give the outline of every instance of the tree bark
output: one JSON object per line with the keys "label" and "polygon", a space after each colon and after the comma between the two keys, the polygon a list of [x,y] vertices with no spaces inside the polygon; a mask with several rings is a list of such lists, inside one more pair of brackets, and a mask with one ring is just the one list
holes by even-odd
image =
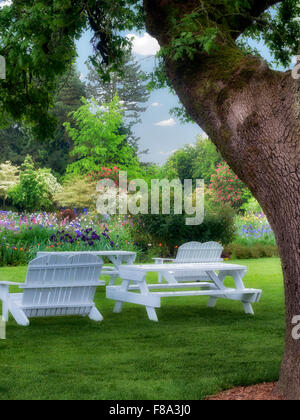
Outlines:
{"label": "tree bark", "polygon": [[[225,159],[239,177],[250,189],[261,205],[274,231],[281,257],[285,288],[286,310],[286,346],[277,390],[289,399],[300,399],[300,341],[292,339],[292,320],[296,315],[300,315],[300,152],[300,83],[292,78],[291,72],[282,73],[271,70],[261,58],[257,57],[240,55],[235,47],[228,45],[222,45],[218,52],[209,56],[200,53],[192,59],[176,61],[169,57],[165,59],[167,75],[184,106],[190,115],[208,135],[218,148]],[[186,13],[194,1],[180,2],[173,0],[144,0],[146,15],[146,24],[148,32],[157,39],[161,46],[168,46],[170,39],[170,25],[169,14],[171,9],[177,8],[177,14]]]}

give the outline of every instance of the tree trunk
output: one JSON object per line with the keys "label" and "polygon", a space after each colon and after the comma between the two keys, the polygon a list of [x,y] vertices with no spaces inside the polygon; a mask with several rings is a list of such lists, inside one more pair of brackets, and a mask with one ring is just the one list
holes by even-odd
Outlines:
{"label": "tree trunk", "polygon": [[[285,285],[286,309],[286,348],[277,390],[290,399],[300,399],[300,341],[292,339],[293,317],[300,314],[300,149],[300,83],[292,78],[291,72],[282,73],[270,70],[266,63],[259,57],[241,55],[235,47],[228,45],[222,45],[218,52],[209,56],[200,53],[191,60],[187,59],[175,62],[170,57],[165,59],[167,75],[184,106],[190,115],[209,136],[218,148],[225,159],[239,177],[250,189],[261,205],[266,214],[275,234],[281,258]],[[184,14],[190,2],[185,3],[185,7],[174,0],[145,0],[147,31],[158,40],[161,46],[167,46],[169,42],[169,12],[175,7]]]}

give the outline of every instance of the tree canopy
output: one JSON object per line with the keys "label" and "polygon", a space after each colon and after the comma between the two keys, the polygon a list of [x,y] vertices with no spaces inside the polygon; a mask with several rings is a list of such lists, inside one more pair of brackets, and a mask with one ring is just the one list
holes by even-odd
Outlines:
{"label": "tree canopy", "polygon": [[[0,83],[1,124],[23,119],[32,124],[36,133],[46,138],[55,126],[55,118],[47,111],[53,104],[53,95],[58,82],[58,77],[67,71],[76,56],[75,42],[89,26],[94,32],[93,43],[96,53],[89,59],[96,66],[99,74],[108,81],[110,72],[121,71],[130,41],[124,36],[125,31],[139,30],[144,28],[146,18],[145,11],[149,5],[153,7],[160,5],[161,1],[123,0],[13,0],[10,6],[4,6],[0,11],[0,54],[6,58],[7,66],[7,78]],[[171,56],[176,60],[180,60],[186,56],[191,57],[201,51],[206,55],[224,45],[232,45],[242,53],[258,53],[250,47],[248,39],[263,40],[266,44],[277,63],[287,66],[292,56],[297,54],[300,25],[299,17],[300,9],[298,0],[196,0],[192,1],[177,1],[174,8],[171,2],[164,2],[170,10],[166,18],[170,20],[169,31],[165,35],[169,47],[162,47],[161,57]],[[166,83],[162,61],[156,72],[156,83]]]}
{"label": "tree canopy", "polygon": [[183,183],[185,179],[203,179],[207,185],[210,183],[211,177],[215,172],[218,164],[224,162],[220,154],[214,145],[209,139],[198,136],[197,140],[195,144],[188,144],[182,148],[179,149],[171,155],[162,169],[163,175],[170,179],[179,178]]}
{"label": "tree canopy", "polygon": [[91,172],[98,172],[102,166],[113,166],[117,164],[130,172],[130,169],[136,170],[138,167],[138,162],[135,156],[135,149],[126,142],[126,135],[119,134],[119,130],[123,122],[123,117],[124,111],[116,95],[110,103],[104,103],[100,108],[94,98],[90,101],[83,99],[83,105],[71,114],[74,121],[74,128],[68,121],[64,124],[67,132],[74,142],[74,148],[71,153],[77,159],[67,167],[67,174],[80,175],[87,175]]}
{"label": "tree canopy", "polygon": [[66,121],[71,122],[70,112],[74,111],[82,105],[81,98],[86,96],[86,90],[85,85],[80,79],[79,74],[73,65],[68,72],[59,78],[58,87],[54,99],[54,107],[49,111],[57,120],[57,125],[52,137],[36,139],[32,134],[31,130],[25,124],[19,123],[14,123],[6,129],[0,130],[0,162],[10,161],[15,165],[21,165],[28,154],[31,155],[36,165],[50,168],[56,173],[63,175],[67,166],[72,160],[70,156],[70,152],[73,148],[73,143],[71,139],[67,134],[63,125]]}

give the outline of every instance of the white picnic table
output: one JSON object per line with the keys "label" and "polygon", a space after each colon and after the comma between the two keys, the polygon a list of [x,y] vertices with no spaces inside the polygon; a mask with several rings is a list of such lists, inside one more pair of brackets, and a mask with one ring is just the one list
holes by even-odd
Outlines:
{"label": "white picnic table", "polygon": [[[119,267],[119,275],[122,280],[122,284],[118,286],[111,285],[106,288],[106,294],[107,298],[117,301],[114,308],[114,313],[120,313],[124,302],[133,303],[145,306],[150,320],[154,321],[158,321],[157,315],[155,309],[161,307],[161,298],[181,296],[210,296],[208,307],[215,307],[218,299],[223,298],[242,302],[246,314],[254,314],[252,304],[259,301],[263,290],[257,289],[245,288],[243,278],[247,271],[247,267],[240,265],[214,262],[216,263],[189,263],[168,265],[158,264],[132,265],[124,265]],[[190,271],[195,272],[195,270],[206,273],[210,281],[205,281],[186,283],[178,283],[175,278],[177,273]],[[161,275],[167,280],[168,284],[147,284],[146,277],[149,272],[155,272]],[[226,276],[231,276],[235,283],[236,288],[229,288],[224,285]]]}
{"label": "white picnic table", "polygon": [[101,274],[110,276],[110,280],[109,285],[114,285],[116,279],[119,275],[119,269],[122,264],[130,265],[134,263],[136,259],[137,254],[135,252],[127,251],[80,251],[76,252],[38,252],[36,257],[41,257],[51,255],[74,256],[83,254],[92,255],[98,256],[103,262],[103,258],[107,257],[114,267],[107,266],[103,266]]}

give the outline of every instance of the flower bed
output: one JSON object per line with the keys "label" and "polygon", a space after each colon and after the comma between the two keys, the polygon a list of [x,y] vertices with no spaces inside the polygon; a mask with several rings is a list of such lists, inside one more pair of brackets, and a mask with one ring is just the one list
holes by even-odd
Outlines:
{"label": "flower bed", "polygon": [[274,234],[268,222],[266,216],[262,213],[257,214],[251,214],[243,216],[237,216],[235,221],[236,227],[236,237],[234,242],[225,247],[225,253],[229,255],[234,259],[239,259],[258,258],[279,256]]}
{"label": "flower bed", "polygon": [[[46,213],[31,214],[29,215],[0,211],[0,266],[15,265],[25,265],[36,256],[38,251],[75,251],[98,250],[126,250],[138,252],[140,261],[151,262],[151,258],[159,256],[164,257],[170,256],[169,249],[161,239],[149,236],[145,230],[144,225],[139,218],[123,217],[112,218],[107,222],[103,222],[99,216],[83,212],[73,221],[59,220],[56,214]],[[233,258],[254,258],[278,256],[278,251],[273,233],[264,214],[251,214],[244,216],[237,216],[235,221],[236,229],[236,236],[234,242],[225,247],[225,252]],[[181,238],[178,238],[178,244],[174,249],[174,254],[181,243]],[[199,238],[200,243],[205,241]]]}
{"label": "flower bed", "polygon": [[138,252],[138,244],[131,238],[131,222],[126,219],[112,219],[109,224],[101,222],[98,216],[93,216],[86,213],[80,214],[74,221],[70,222],[66,220],[59,220],[55,214],[45,213],[26,215],[2,211],[0,214],[0,266],[13,265],[21,265],[26,264],[35,257],[38,251],[74,251],[97,250],[115,250],[119,249]]}
{"label": "flower bed", "polygon": [[267,244],[276,245],[274,234],[265,215],[262,213],[258,214],[251,214],[243,216],[238,216],[235,221],[237,229],[237,236],[235,242],[246,245],[251,245],[255,243],[262,243]]}

